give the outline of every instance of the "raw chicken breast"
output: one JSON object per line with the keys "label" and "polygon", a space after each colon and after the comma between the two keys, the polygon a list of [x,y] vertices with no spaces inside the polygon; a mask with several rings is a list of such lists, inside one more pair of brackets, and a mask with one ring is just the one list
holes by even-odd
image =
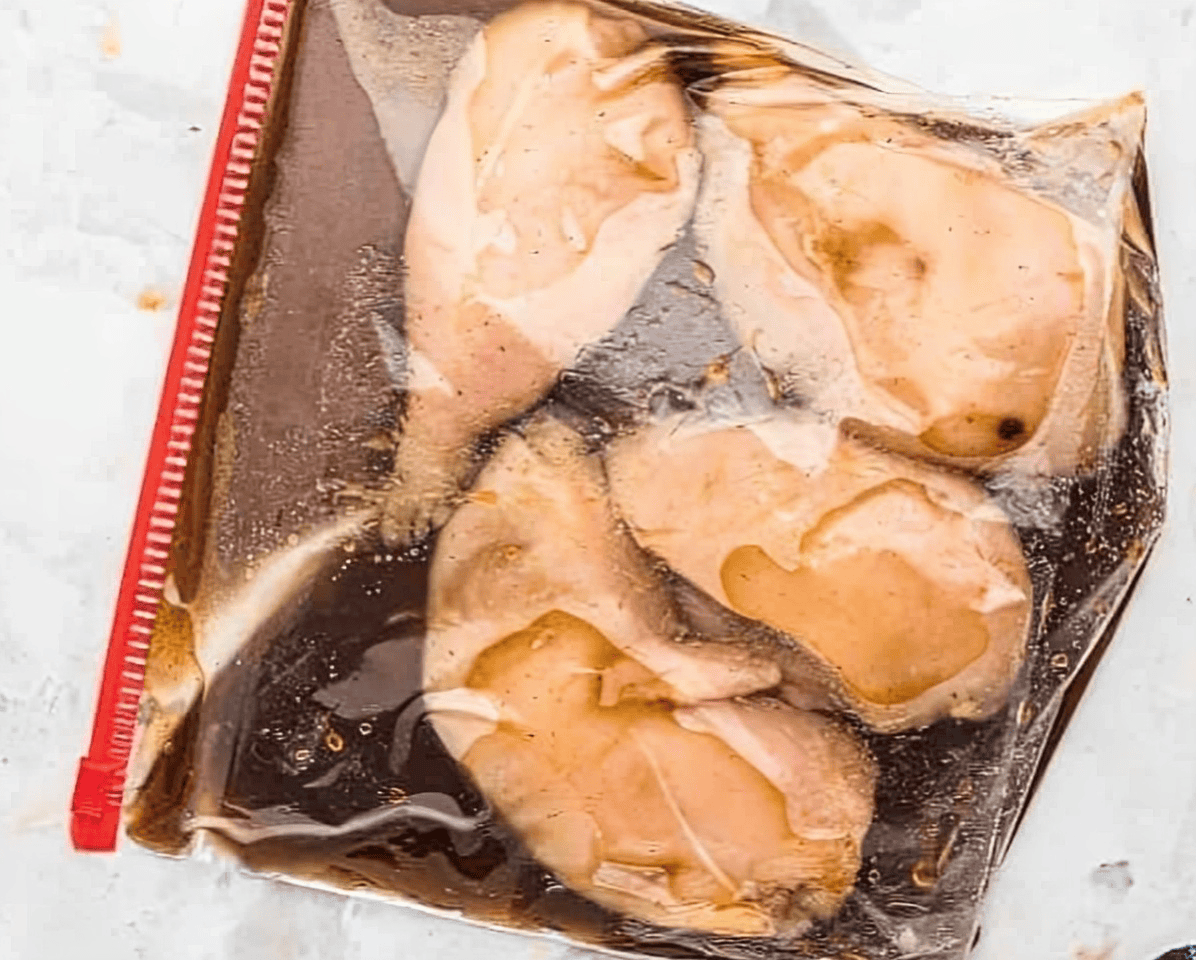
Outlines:
{"label": "raw chicken breast", "polygon": [[425,703],[438,734],[538,860],[573,889],[610,908],[651,922],[723,933],[760,934],[799,930],[812,919],[832,916],[854,884],[863,836],[871,821],[875,771],[865,751],[836,723],[773,699],[729,699],[778,684],[779,670],[729,645],[712,647],[679,640],[666,596],[610,514],[597,463],[570,429],[545,418],[534,423],[525,438],[510,437],[481,474],[468,503],[453,515],[440,535],[430,582],[429,633],[425,657]]}
{"label": "raw chicken breast", "polygon": [[[669,421],[615,442],[606,453],[612,496],[638,542],[713,599],[741,615],[781,631],[824,664],[837,701],[882,733],[920,726],[944,716],[980,718],[1001,707],[1023,658],[1030,615],[1031,587],[1018,540],[1000,510],[976,486],[963,479],[839,436],[836,429],[780,413],[751,422],[719,425],[701,419]],[[785,669],[795,694],[809,683],[809,665],[796,660]]]}
{"label": "raw chicken breast", "polygon": [[472,465],[476,439],[537,403],[583,347],[617,324],[691,213],[696,191],[698,160],[681,91],[669,76],[662,49],[651,45],[637,22],[598,15],[579,3],[527,3],[493,19],[455,68],[446,105],[421,166],[405,241],[409,384],[391,491],[385,506],[381,532],[388,541],[408,540],[443,522]]}
{"label": "raw chicken breast", "polygon": [[[695,225],[731,323],[778,381],[782,393],[910,454],[986,469],[1013,466],[1035,473],[1070,473],[1119,438],[1126,419],[1121,391],[1122,319],[1119,253],[1121,214],[1143,117],[1140,97],[1003,143],[1009,169],[989,150],[951,124],[952,140],[934,133],[934,114],[912,117],[854,103],[793,71],[757,70],[710,93],[699,139],[708,167]],[[1071,150],[1069,174],[1087,190],[1080,215],[1043,196],[1035,163],[1062,144]]]}

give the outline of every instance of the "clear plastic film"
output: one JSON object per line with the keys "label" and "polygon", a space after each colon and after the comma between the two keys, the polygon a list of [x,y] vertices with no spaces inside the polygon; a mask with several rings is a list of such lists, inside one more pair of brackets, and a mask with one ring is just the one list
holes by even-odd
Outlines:
{"label": "clear plastic film", "polygon": [[254,869],[645,956],[948,957],[967,954],[988,880],[1158,532],[1165,500],[1166,409],[1161,320],[1141,143],[1145,112],[1137,95],[1034,122],[928,94],[812,49],[674,6],[570,2],[420,6],[369,0],[327,0],[298,6],[238,246],[151,648],[126,829],[137,842],[177,855],[209,842]]}

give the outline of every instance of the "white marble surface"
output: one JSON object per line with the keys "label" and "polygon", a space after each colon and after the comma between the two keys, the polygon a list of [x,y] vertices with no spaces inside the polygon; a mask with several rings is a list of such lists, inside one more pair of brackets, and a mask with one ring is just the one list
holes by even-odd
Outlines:
{"label": "white marble surface", "polygon": [[[125,845],[116,856],[77,856],[67,846],[66,814],[77,758],[85,748],[101,655],[239,19],[242,0],[0,0],[0,560],[0,958],[188,958],[359,958],[418,957],[559,958],[575,952],[561,946],[481,931],[413,911],[244,877],[215,862],[166,860]],[[1169,326],[1174,442],[1171,507],[1165,535],[990,895],[977,960],[1151,960],[1168,947],[1196,940],[1196,445],[1196,230],[1196,132],[1196,20],[1190,0],[823,0],[819,12],[783,0],[708,0],[709,7],[851,48],[875,65],[942,92],[1038,96],[1113,95],[1138,86],[1148,92],[1151,175]],[[1099,864],[1125,860],[1133,883],[1127,888],[1093,881]],[[166,297],[159,310],[138,307],[143,292]]]}

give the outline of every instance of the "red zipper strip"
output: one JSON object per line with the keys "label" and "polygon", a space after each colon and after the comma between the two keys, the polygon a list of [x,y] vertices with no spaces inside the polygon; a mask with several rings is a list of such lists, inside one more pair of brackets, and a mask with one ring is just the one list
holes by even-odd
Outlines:
{"label": "red zipper strip", "polygon": [[184,476],[194,434],[251,171],[281,55],[284,31],[294,0],[248,0],[184,290],[110,634],[88,754],[81,760],[71,806],[71,839],[76,850],[105,852],[115,850],[128,763],[136,731],[150,638],[159,605]]}

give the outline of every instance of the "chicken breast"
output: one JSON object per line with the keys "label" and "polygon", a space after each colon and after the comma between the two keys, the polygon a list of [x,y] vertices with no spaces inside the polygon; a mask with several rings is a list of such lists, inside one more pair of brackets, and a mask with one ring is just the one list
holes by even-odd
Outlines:
{"label": "chicken breast", "polygon": [[796,930],[834,913],[855,883],[862,839],[871,821],[875,772],[867,752],[837,723],[770,698],[732,699],[779,683],[778,667],[730,645],[683,641],[662,588],[610,513],[598,463],[569,428],[542,417],[521,437],[510,437],[481,474],[469,500],[444,527],[432,564],[425,670],[425,705],[442,740],[540,862],[576,891],[614,910],[660,924],[726,933],[757,935]]}
{"label": "chicken breast", "polygon": [[442,522],[472,470],[474,440],[537,403],[584,345],[602,336],[620,320],[693,210],[699,164],[681,91],[670,77],[660,48],[652,45],[636,21],[600,16],[578,3],[526,3],[497,17],[484,28],[454,70],[445,109],[430,139],[417,182],[405,242],[409,383],[390,492],[381,527],[388,542],[412,540]]}
{"label": "chicken breast", "polygon": [[[932,112],[914,119],[851,101],[794,71],[756,70],[717,89],[708,97],[699,140],[708,165],[695,226],[732,325],[779,382],[782,392],[887,444],[915,455],[988,470],[1013,466],[1036,473],[1071,473],[1119,438],[1125,421],[1120,375],[1122,352],[1119,253],[1121,213],[1143,115],[1139,97],[1002,144],[1015,175],[978,138],[934,133]],[[1072,180],[1087,184],[1081,215],[1046,197],[1040,156],[1065,148]]]}
{"label": "chicken breast", "polygon": [[[701,419],[673,419],[617,441],[606,451],[612,498],[639,543],[714,600],[738,614],[779,630],[823,664],[837,702],[883,733],[920,726],[944,716],[978,718],[990,715],[1003,704],[1023,658],[1033,596],[1020,545],[1004,516],[980,488],[959,477],[842,437],[835,428],[780,413],[748,422],[720,424]],[[782,661],[795,694],[810,684],[809,665],[797,659]]]}

